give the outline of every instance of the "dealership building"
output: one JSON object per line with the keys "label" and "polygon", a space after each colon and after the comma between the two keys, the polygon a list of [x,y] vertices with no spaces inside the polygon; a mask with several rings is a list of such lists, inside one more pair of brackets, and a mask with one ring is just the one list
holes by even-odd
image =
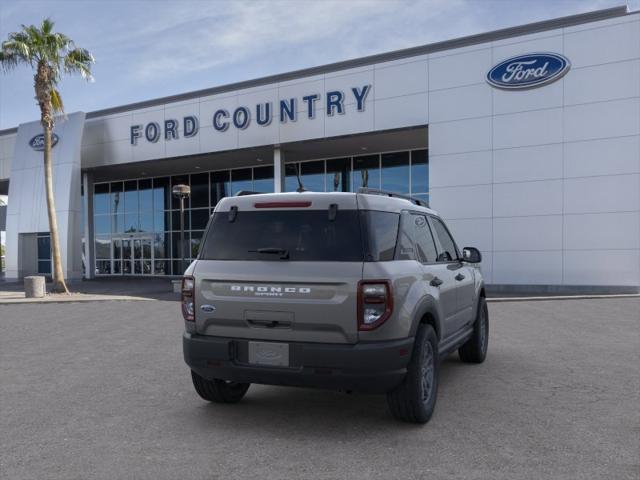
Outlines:
{"label": "dealership building", "polygon": [[[300,185],[311,191],[355,191],[362,186],[393,191],[425,200],[444,217],[460,246],[476,246],[483,254],[481,267],[488,284],[501,287],[637,292],[640,287],[640,13],[617,7],[242,82],[98,111],[70,113],[56,124],[54,142],[54,186],[64,270],[68,278],[127,275],[131,276],[182,275],[179,203],[171,194],[172,186],[185,183],[192,187],[185,218],[187,253],[192,259],[197,253],[208,218],[219,199],[246,190],[265,192],[296,191]],[[0,195],[8,195],[8,204],[0,214],[0,228],[6,232],[6,279],[52,271],[43,177],[41,125],[36,121],[0,132]]]}

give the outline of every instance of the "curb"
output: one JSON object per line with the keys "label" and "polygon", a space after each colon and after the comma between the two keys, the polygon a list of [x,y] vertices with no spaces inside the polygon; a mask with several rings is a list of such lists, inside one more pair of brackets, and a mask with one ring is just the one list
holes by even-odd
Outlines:
{"label": "curb", "polygon": [[519,297],[503,297],[487,298],[487,302],[503,303],[508,302],[542,301],[565,300],[574,300],[597,299],[607,299],[630,298],[640,298],[640,294],[601,294],[597,295],[575,295],[553,296],[541,296]]}
{"label": "curb", "polygon": [[78,297],[62,298],[36,298],[30,299],[24,298],[4,299],[0,299],[0,306],[7,305],[30,304],[47,304],[76,303],[95,302],[118,301],[156,301],[152,298],[128,296],[104,296],[98,297],[92,296],[88,296],[89,298]]}

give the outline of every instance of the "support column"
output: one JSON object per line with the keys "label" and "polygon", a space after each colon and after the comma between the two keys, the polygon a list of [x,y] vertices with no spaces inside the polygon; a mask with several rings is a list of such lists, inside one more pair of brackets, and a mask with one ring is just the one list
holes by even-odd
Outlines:
{"label": "support column", "polygon": [[279,145],[274,146],[274,193],[280,193],[285,191],[285,162],[284,153],[281,149]]}
{"label": "support column", "polygon": [[82,232],[84,240],[84,249],[83,251],[85,267],[85,278],[90,279],[94,278],[95,274],[94,236],[93,235],[93,179],[91,174],[87,172],[83,172],[82,176],[83,188],[83,216],[84,232]]}

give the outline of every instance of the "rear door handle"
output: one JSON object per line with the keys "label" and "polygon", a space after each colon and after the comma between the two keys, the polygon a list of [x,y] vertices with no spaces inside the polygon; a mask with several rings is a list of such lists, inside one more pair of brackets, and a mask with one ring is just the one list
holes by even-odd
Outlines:
{"label": "rear door handle", "polygon": [[430,285],[436,287],[438,287],[443,284],[443,281],[437,277],[435,277],[430,281]]}
{"label": "rear door handle", "polygon": [[456,281],[461,281],[466,277],[462,274],[460,273],[458,274],[454,277]]}

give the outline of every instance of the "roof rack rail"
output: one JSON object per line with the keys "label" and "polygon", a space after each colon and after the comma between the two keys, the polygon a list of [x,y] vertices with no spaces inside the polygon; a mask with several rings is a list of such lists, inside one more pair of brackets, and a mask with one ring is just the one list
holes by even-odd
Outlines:
{"label": "roof rack rail", "polygon": [[394,198],[398,198],[407,200],[419,206],[429,208],[428,202],[411,197],[411,196],[399,194],[394,192],[377,189],[374,189],[366,187],[361,187],[358,189],[358,193],[365,194],[370,194],[377,195],[386,196]]}
{"label": "roof rack rail", "polygon": [[245,196],[252,195],[263,194],[266,192],[260,192],[245,190],[240,190],[242,191],[238,191],[234,196]]}

